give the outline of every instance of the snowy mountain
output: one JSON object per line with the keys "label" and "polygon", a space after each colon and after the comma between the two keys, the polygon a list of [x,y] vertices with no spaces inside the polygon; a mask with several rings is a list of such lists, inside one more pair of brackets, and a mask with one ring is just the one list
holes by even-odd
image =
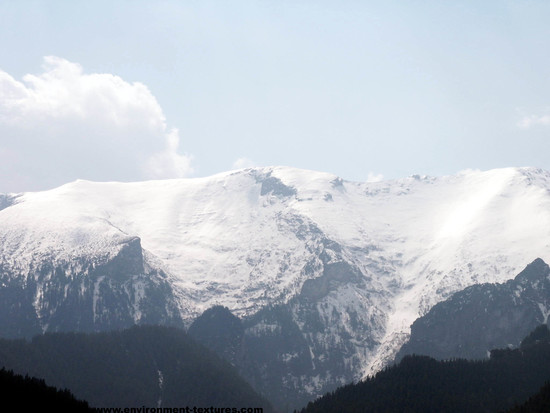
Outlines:
{"label": "snowy mountain", "polygon": [[331,174],[281,167],[238,170],[205,178],[127,183],[101,183],[77,181],[46,192],[0,195],[0,331],[7,336],[28,335],[44,331],[71,330],[99,330],[139,323],[188,324],[213,305],[223,305],[245,320],[246,334],[263,340],[292,330],[290,337],[300,337],[300,350],[290,346],[279,354],[279,362],[286,367],[282,385],[314,395],[377,371],[392,358],[408,337],[413,321],[452,293],[479,282],[503,282],[514,277],[526,264],[538,257],[548,261],[550,238],[550,173],[532,168],[511,168],[486,171],[467,171],[443,177],[414,176],[399,180],[370,183],[349,182]]}

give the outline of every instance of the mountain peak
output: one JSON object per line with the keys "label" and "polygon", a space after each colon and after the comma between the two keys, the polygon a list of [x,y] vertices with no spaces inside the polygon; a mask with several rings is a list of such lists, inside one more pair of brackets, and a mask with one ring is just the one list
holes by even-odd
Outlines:
{"label": "mountain peak", "polygon": [[534,259],[534,261],[527,265],[525,269],[517,275],[516,280],[524,280],[533,281],[540,280],[546,278],[550,275],[550,268],[548,264],[540,258]]}

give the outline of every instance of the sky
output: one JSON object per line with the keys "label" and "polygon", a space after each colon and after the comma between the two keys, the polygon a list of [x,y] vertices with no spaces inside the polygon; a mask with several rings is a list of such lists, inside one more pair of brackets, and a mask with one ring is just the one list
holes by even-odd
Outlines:
{"label": "sky", "polygon": [[430,1],[288,0],[30,1],[0,0],[0,193],[46,190],[77,179],[116,181],[201,177],[243,167],[280,165],[332,173],[351,181],[395,179],[417,174],[437,176],[453,174],[463,170],[529,166],[550,169],[550,1]]}

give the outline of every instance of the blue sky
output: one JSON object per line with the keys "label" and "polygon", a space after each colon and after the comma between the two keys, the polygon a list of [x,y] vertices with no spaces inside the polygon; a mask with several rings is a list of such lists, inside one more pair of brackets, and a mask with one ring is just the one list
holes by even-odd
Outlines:
{"label": "blue sky", "polygon": [[144,179],[205,176],[243,166],[283,165],[335,173],[348,180],[391,179],[415,174],[446,175],[465,169],[487,169],[512,166],[535,166],[550,170],[550,2],[544,1],[220,1],[0,1],[0,193],[46,189],[77,179],[132,181]]}

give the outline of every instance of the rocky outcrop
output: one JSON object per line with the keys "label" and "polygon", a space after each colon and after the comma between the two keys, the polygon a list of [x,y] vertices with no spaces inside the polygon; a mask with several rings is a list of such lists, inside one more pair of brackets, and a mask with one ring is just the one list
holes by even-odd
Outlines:
{"label": "rocky outcrop", "polygon": [[486,284],[474,285],[454,294],[448,299],[435,305],[427,314],[412,323],[410,340],[402,347],[395,360],[399,360],[408,354],[418,354],[427,355],[439,359],[463,358],[472,359],[479,359],[488,357],[490,350],[509,346],[516,347],[529,332],[542,323],[547,323],[550,312],[550,268],[540,257],[530,264],[512,280],[501,284]]}
{"label": "rocky outcrop", "polygon": [[123,328],[138,324],[152,324],[183,325],[180,311],[165,273],[161,270],[149,268],[144,262],[143,252],[139,238],[133,238],[120,246],[117,254],[107,260],[90,257],[76,257],[70,261],[42,260],[29,266],[22,275],[16,268],[10,268],[5,262],[0,269],[0,281],[3,285],[0,289],[0,330],[2,337],[30,337],[38,333],[57,331],[78,331],[89,332]]}

